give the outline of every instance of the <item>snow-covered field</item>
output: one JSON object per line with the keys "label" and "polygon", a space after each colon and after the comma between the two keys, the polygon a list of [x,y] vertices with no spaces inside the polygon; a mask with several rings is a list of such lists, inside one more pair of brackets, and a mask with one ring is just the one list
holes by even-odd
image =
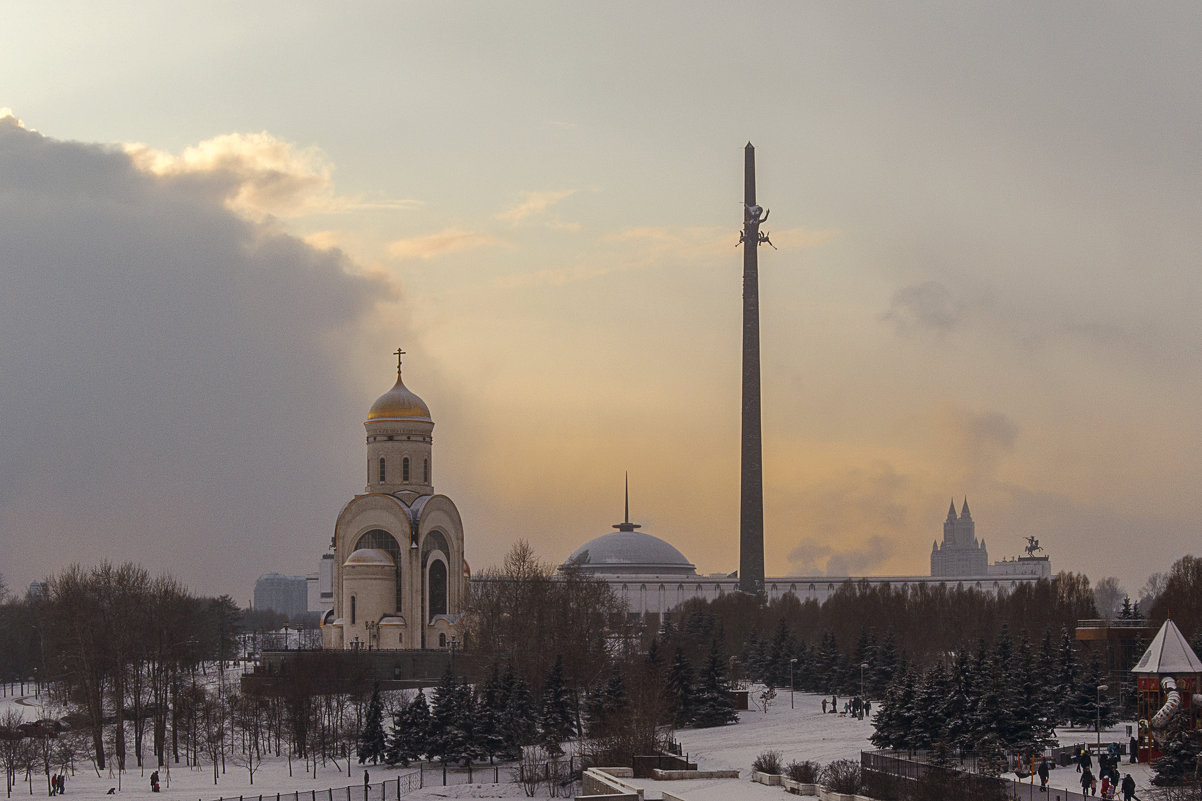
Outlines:
{"label": "snow-covered field", "polygon": [[[781,692],[766,714],[758,710],[742,712],[737,725],[708,729],[684,729],[676,735],[686,753],[702,770],[737,769],[747,778],[753,758],[765,750],[781,751],[785,763],[796,760],[811,760],[824,764],[837,759],[858,759],[861,750],[872,750],[868,738],[873,730],[870,721],[821,713],[821,696],[796,692],[792,709],[788,693]],[[246,770],[230,764],[215,786],[211,765],[195,770],[174,766],[159,795],[150,792],[149,779],[152,768],[127,770],[120,780],[104,771],[98,778],[89,761],[77,765],[76,775],[67,777],[66,794],[80,801],[101,801],[109,789],[121,786],[116,796],[147,801],[211,801],[220,797],[254,799],[279,793],[363,786],[363,766],[342,762],[318,768],[317,778],[303,772],[303,764],[294,763],[291,776],[286,759],[264,761],[250,785]],[[658,798],[664,786],[692,801],[725,798],[788,798],[779,788],[752,787],[745,777],[739,780],[699,782],[639,782],[648,799]],[[441,785],[441,771],[425,771],[425,787],[404,797],[411,799],[464,798],[524,798],[521,786],[508,780],[508,769],[500,768],[500,783]],[[1052,771],[1052,787],[1079,791],[1078,775],[1072,767]],[[28,720],[43,717],[37,698],[2,699],[1,710],[15,702]],[[372,785],[409,773],[412,769],[368,766]],[[1093,741],[1093,731],[1058,731],[1061,745]],[[1122,771],[1131,773],[1140,789],[1146,788],[1150,772],[1148,766],[1123,764]],[[1122,723],[1101,736],[1103,740],[1126,741]],[[34,778],[32,795],[46,795],[45,776]],[[13,798],[30,797],[29,785],[18,783]]]}

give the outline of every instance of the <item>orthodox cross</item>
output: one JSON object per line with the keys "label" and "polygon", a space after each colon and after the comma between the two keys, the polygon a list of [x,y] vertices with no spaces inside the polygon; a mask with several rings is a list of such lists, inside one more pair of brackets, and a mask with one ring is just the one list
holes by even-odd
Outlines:
{"label": "orthodox cross", "polygon": [[401,357],[407,353],[399,347],[394,353],[398,358],[398,374],[401,370],[402,359]]}

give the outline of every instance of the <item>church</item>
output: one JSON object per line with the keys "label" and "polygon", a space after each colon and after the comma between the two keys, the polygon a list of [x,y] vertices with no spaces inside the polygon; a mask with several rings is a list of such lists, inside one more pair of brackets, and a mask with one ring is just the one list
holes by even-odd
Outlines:
{"label": "church", "polygon": [[366,487],[343,507],[336,520],[333,541],[333,608],[323,616],[321,630],[324,649],[445,649],[462,640],[460,629],[467,598],[469,572],[464,557],[464,534],[461,518],[453,500],[434,491],[433,434],[434,422],[426,403],[403,384],[401,366],[402,351],[398,349],[396,384],[373,403],[366,418]]}

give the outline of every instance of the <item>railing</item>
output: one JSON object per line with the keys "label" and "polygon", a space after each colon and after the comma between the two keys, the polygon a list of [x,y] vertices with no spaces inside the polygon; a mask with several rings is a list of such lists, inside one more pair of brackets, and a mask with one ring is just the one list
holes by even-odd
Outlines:
{"label": "railing", "polygon": [[1150,628],[1148,621],[1141,619],[1115,619],[1081,619],[1077,621],[1076,628]]}
{"label": "railing", "polygon": [[[892,799],[909,796],[899,785],[904,784],[911,785],[916,784],[932,771],[939,771],[947,775],[956,775],[969,784],[968,797],[974,796],[971,786],[988,784],[1002,787],[1008,798],[1016,801],[1096,801],[1096,796],[1087,796],[1072,790],[1049,787],[1048,792],[1042,792],[1038,778],[1012,779],[1005,775],[994,778],[967,771],[968,763],[964,763],[961,768],[942,768],[925,761],[927,755],[921,753],[913,758],[889,752],[876,751],[872,752],[861,752],[861,765],[866,787],[875,798]],[[1079,778],[1075,773],[1072,778]]]}
{"label": "railing", "polygon": [[252,794],[222,797],[214,801],[387,801],[397,799],[422,787],[423,780],[422,771],[416,770],[379,783],[314,790],[300,790],[287,792]]}

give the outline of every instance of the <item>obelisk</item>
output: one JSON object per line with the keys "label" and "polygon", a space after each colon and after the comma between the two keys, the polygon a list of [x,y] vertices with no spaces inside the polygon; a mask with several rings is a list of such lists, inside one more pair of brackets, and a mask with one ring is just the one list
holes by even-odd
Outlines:
{"label": "obelisk", "polygon": [[741,457],[740,536],[739,589],[744,593],[761,594],[764,588],[763,490],[758,289],[758,249],[761,239],[759,225],[767,216],[756,203],[754,147],[749,141],[745,149],[745,193],[743,243],[743,323]]}

